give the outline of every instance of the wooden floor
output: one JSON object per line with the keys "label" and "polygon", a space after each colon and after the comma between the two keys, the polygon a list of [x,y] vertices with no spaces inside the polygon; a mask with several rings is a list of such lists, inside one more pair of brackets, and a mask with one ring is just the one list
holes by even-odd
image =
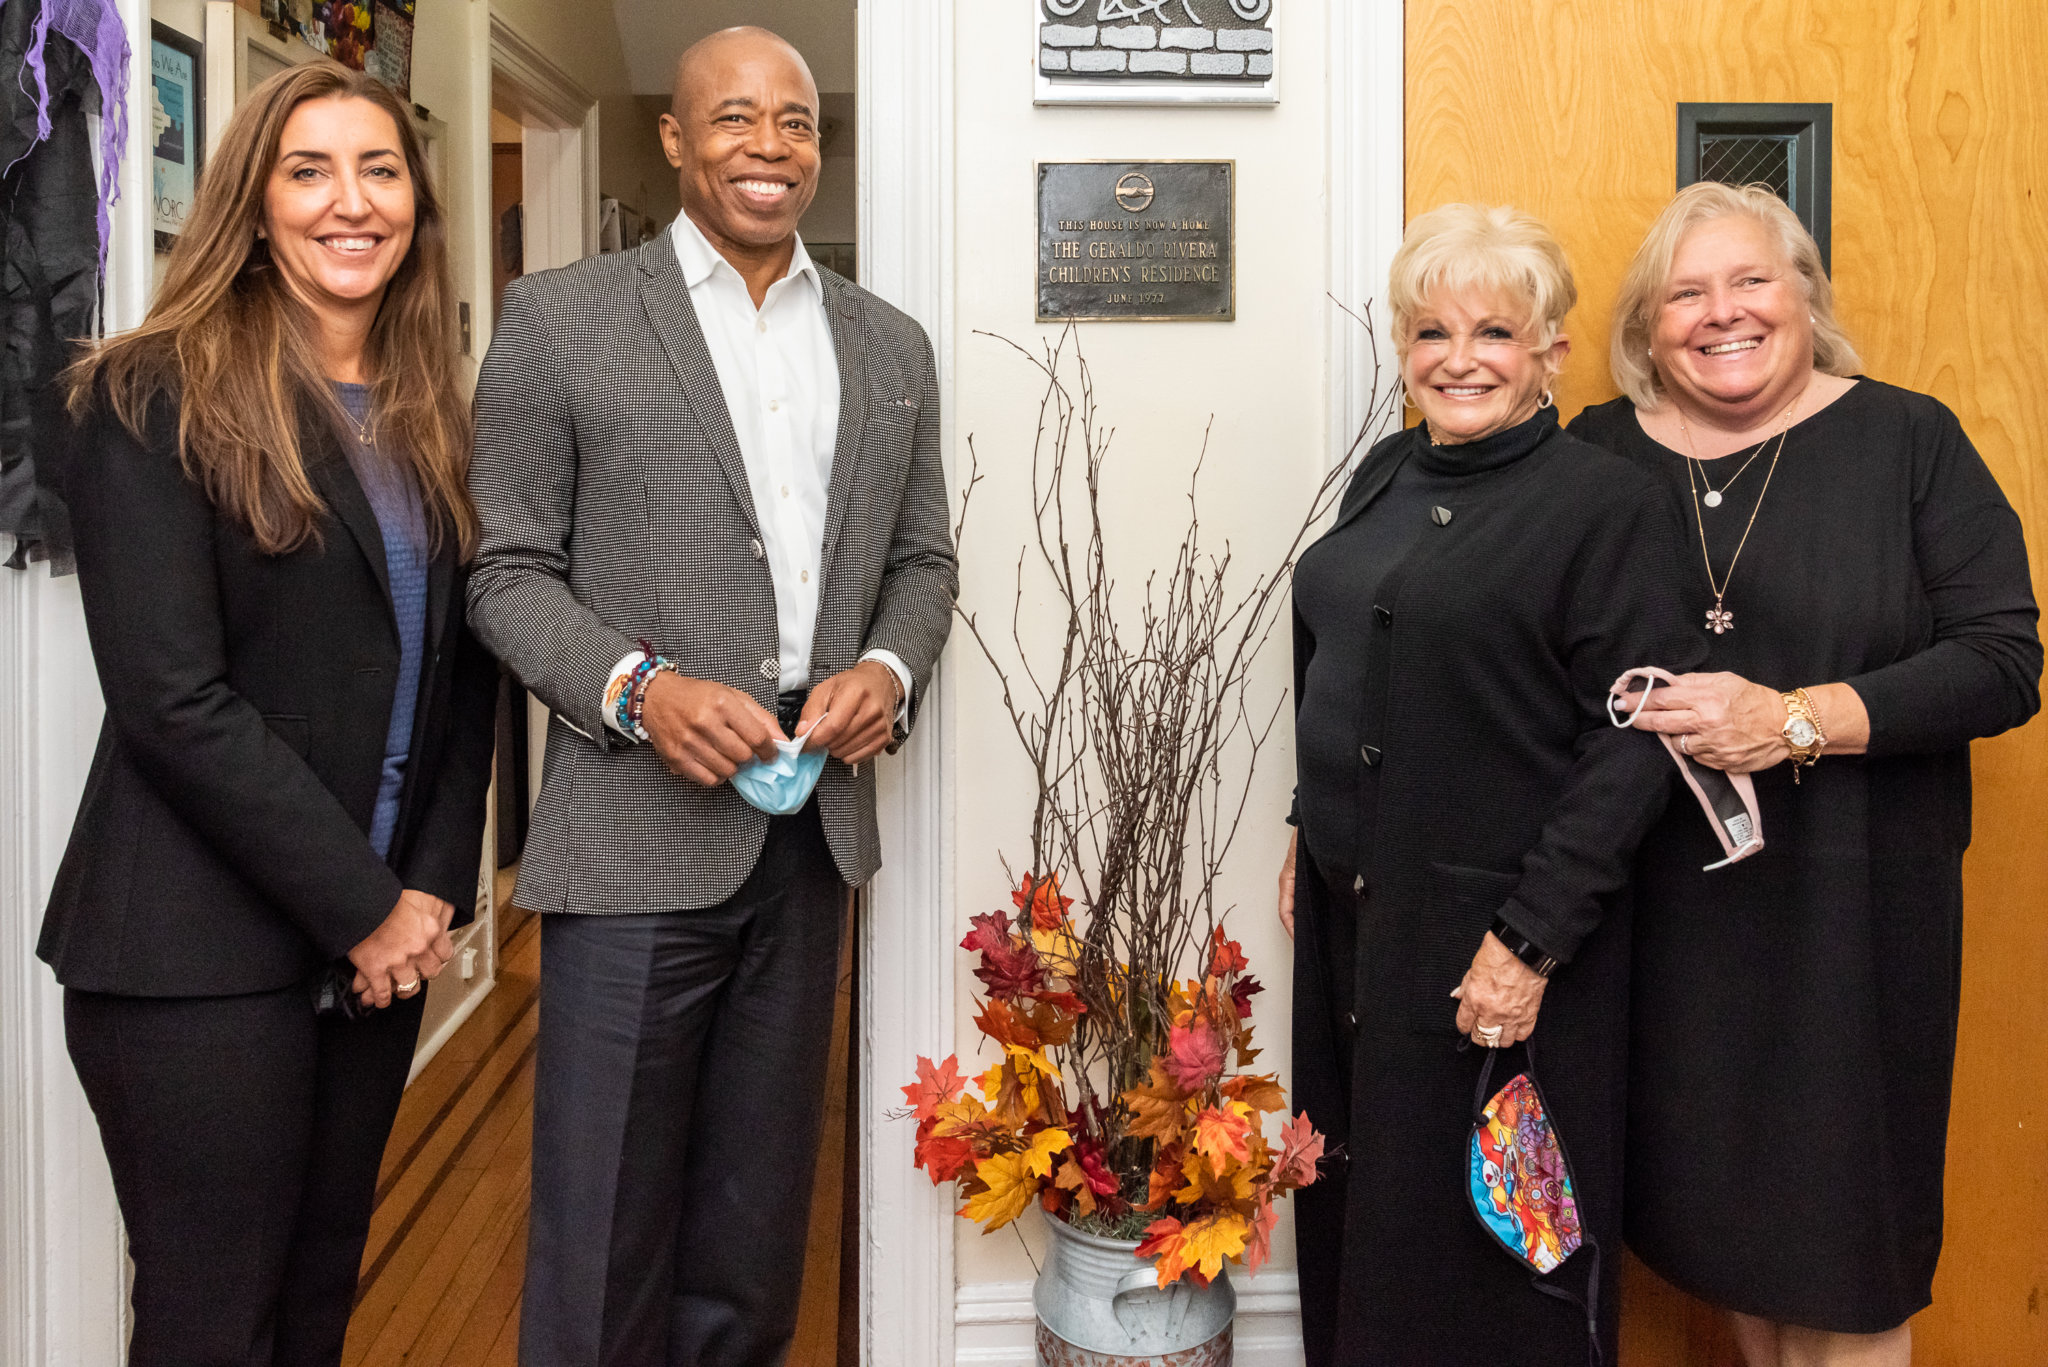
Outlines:
{"label": "wooden floor", "polygon": [[[538,917],[528,917],[502,948],[499,983],[408,1089],[386,1151],[343,1367],[511,1367],[515,1362],[529,1203],[529,1169],[540,956]],[[834,1367],[839,1360],[841,1196],[845,1139],[846,1012],[850,983],[843,972],[825,1140],[821,1150],[800,1325],[788,1367]]]}

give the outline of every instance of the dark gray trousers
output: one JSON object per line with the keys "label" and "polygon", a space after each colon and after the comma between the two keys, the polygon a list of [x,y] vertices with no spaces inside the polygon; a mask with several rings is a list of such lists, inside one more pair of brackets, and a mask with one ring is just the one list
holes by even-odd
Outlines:
{"label": "dark gray trousers", "polygon": [[67,1045],[101,1131],[134,1260],[132,1367],[330,1367],[340,1361],[372,1212],[381,1157],[405,1087],[425,1000],[424,993],[357,1022],[316,1017],[307,986],[231,997],[150,999],[65,991]]}
{"label": "dark gray trousers", "polygon": [[782,1361],[795,1328],[833,1016],[840,934],[847,898],[812,803],[796,816],[774,820],[756,869],[731,899],[716,907],[667,914],[545,915],[534,1129],[531,1224],[520,1338],[521,1367],[772,1367]]}

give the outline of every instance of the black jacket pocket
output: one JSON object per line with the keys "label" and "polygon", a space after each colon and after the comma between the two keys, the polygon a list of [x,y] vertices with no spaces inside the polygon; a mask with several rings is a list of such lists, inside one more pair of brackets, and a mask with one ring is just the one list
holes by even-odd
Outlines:
{"label": "black jacket pocket", "polygon": [[1418,1031],[1455,1033],[1458,1003],[1448,995],[1461,983],[1496,916],[1518,886],[1521,875],[1433,862],[1429,867],[1424,915],[1416,934],[1411,976],[1411,1026]]}

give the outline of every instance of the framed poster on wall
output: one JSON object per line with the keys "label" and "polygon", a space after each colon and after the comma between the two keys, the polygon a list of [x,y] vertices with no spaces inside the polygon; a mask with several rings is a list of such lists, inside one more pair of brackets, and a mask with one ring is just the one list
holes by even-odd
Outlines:
{"label": "framed poster on wall", "polygon": [[204,148],[204,47],[199,41],[161,23],[153,21],[151,40],[152,196],[156,249],[168,253],[192,206]]}

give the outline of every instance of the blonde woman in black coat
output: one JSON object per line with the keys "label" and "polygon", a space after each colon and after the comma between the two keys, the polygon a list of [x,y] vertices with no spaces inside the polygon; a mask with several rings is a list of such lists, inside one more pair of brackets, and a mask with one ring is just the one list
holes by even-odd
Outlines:
{"label": "blonde woman in black coat", "polygon": [[[1610,726],[1604,703],[1617,676],[1635,665],[1691,668],[1703,646],[1676,614],[1683,568],[1678,524],[1654,479],[1562,432],[1548,390],[1570,346],[1561,328],[1576,295],[1563,250],[1538,222],[1513,210],[1450,205],[1415,219],[1393,264],[1390,302],[1404,385],[1423,422],[1376,445],[1353,478],[1332,530],[1304,554],[1295,578],[1297,837],[1281,879],[1281,914],[1295,932],[1296,1098],[1341,1157],[1296,1202],[1303,1317],[1309,1367],[1585,1364],[1591,1311],[1607,1362],[1615,1357],[1631,855],[1671,791],[1672,764],[1654,739]],[[1501,1049],[1496,1088],[1528,1064],[1530,1039],[1541,1043],[1541,1084],[1574,1169],[1582,1228],[1607,1256],[1574,1255],[1545,1280],[1582,1301],[1581,1307],[1537,1293],[1529,1270],[1491,1240],[1467,1203],[1467,1143],[1483,1055]]]}

